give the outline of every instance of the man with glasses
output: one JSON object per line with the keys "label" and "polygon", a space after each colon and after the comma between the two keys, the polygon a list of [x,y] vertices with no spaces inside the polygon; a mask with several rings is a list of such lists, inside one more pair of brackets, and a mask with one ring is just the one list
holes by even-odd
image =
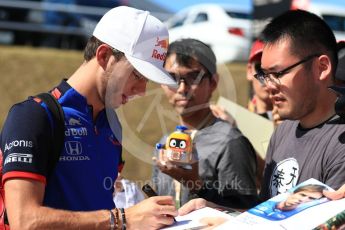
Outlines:
{"label": "man with glasses", "polygon": [[[328,87],[334,84],[337,65],[337,45],[333,32],[323,20],[314,14],[304,11],[297,10],[286,12],[271,21],[262,32],[264,45],[261,63],[262,72],[254,76],[267,86],[274,106],[277,106],[279,116],[284,120],[277,128],[271,138],[267,154],[263,181],[259,198],[264,201],[285,191],[310,178],[314,178],[335,189],[339,189],[345,182],[345,141],[343,120],[335,114],[334,104],[337,96]],[[180,215],[208,205],[206,201],[201,199],[197,199],[183,206],[179,211]],[[327,194],[333,198],[344,197],[345,185],[335,194]]]}
{"label": "man with glasses", "polygon": [[[239,130],[227,122],[216,118],[212,113],[209,107],[209,102],[213,93],[216,89],[219,77],[216,70],[216,59],[214,54],[208,46],[198,40],[190,39],[182,39],[172,43],[169,47],[164,67],[179,84],[177,89],[162,85],[165,94],[169,102],[174,108],[182,125],[186,126],[192,134],[194,147],[193,154],[197,155],[199,161],[193,164],[191,170],[179,167],[170,162],[166,162],[161,159],[156,159],[157,164],[154,168],[153,179],[158,195],[173,195],[179,204],[183,204],[194,197],[201,197],[221,205],[234,208],[248,208],[256,203],[256,188],[255,184],[256,164],[255,154],[252,146]],[[165,136],[159,143],[165,143]]]}
{"label": "man with glasses", "polygon": [[127,229],[157,229],[173,223],[173,216],[178,215],[172,198],[167,196],[150,198],[132,207],[125,209],[116,209],[113,200],[114,183],[121,164],[121,127],[113,110],[124,104],[132,97],[144,93],[148,79],[160,84],[176,86],[176,82],[164,71],[163,65],[168,43],[168,32],[164,24],[147,12],[123,6],[109,10],[100,20],[86,46],[84,53],[84,61],[68,80],[64,80],[51,91],[63,109],[65,126],[65,142],[55,169],[48,173],[55,142],[53,132],[55,125],[46,105],[35,98],[31,98],[12,107],[3,128],[0,138],[1,148],[4,160],[2,181],[5,188],[5,193],[7,214],[11,229]]}
{"label": "man with glasses", "polygon": [[328,87],[334,84],[337,65],[337,46],[335,38],[331,30],[323,20],[314,14],[299,10],[297,11],[290,11],[276,18],[264,29],[262,38],[265,44],[261,61],[261,71],[254,76],[268,87],[273,104],[277,107],[279,116],[285,120],[276,130],[272,136],[268,150],[261,192],[260,197],[264,200],[286,191],[297,184],[313,177],[337,190],[345,181],[345,161],[344,126],[341,120],[335,113],[334,105],[336,96]]}

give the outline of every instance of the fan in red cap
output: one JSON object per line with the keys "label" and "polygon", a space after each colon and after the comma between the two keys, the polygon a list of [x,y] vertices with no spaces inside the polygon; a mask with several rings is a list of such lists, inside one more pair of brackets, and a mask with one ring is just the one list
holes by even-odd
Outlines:
{"label": "fan in red cap", "polygon": [[248,108],[249,110],[258,114],[266,118],[271,120],[273,119],[272,115],[272,111],[273,107],[271,100],[269,98],[269,94],[265,85],[262,85],[259,81],[254,78],[254,74],[261,70],[261,58],[263,50],[264,45],[261,40],[255,40],[252,45],[247,65],[247,78],[250,83],[250,97],[251,99],[248,104]]}
{"label": "fan in red cap", "polygon": [[257,39],[253,42],[249,57],[249,62],[253,62],[256,61],[260,62],[261,60],[262,53],[264,45],[263,42]]}

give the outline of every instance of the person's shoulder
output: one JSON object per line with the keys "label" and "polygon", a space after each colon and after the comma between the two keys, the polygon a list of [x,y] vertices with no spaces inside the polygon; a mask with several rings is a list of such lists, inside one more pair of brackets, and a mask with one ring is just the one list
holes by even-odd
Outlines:
{"label": "person's shoulder", "polygon": [[216,119],[216,121],[211,125],[199,131],[205,132],[216,133],[220,133],[224,132],[226,133],[231,131],[232,130],[233,130],[237,128],[228,122],[220,119]]}
{"label": "person's shoulder", "polygon": [[291,120],[286,120],[282,121],[279,125],[278,124],[274,131],[274,133],[284,132],[282,133],[284,133],[288,131],[298,127],[299,121]]}
{"label": "person's shoulder", "polygon": [[333,128],[340,129],[344,130],[345,124],[345,117],[341,117],[337,115],[335,116],[326,122],[327,126],[329,126]]}
{"label": "person's shoulder", "polygon": [[19,102],[15,104],[10,108],[9,115],[15,115],[22,116],[20,115],[31,116],[35,116],[44,114],[44,109],[39,103],[32,99],[26,99],[26,100]]}
{"label": "person's shoulder", "polygon": [[5,122],[4,124],[4,128],[8,126],[13,127],[22,127],[24,128],[30,126],[37,126],[42,125],[46,122],[48,117],[46,112],[44,108],[37,102],[32,99],[29,99],[22,101],[15,104],[10,109]]}
{"label": "person's shoulder", "polygon": [[226,121],[219,119],[217,119],[214,124],[205,128],[201,130],[200,131],[201,134],[209,136],[211,135],[216,138],[223,139],[221,140],[228,139],[234,139],[243,136],[243,135],[239,129],[233,125]]}

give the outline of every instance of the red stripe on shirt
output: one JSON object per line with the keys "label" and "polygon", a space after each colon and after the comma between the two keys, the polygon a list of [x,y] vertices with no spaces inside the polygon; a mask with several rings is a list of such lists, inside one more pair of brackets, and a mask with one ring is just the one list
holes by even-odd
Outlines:
{"label": "red stripe on shirt", "polygon": [[42,183],[46,184],[46,177],[38,174],[27,172],[16,171],[12,171],[4,174],[2,178],[2,183],[4,184],[7,179],[23,178],[30,179],[42,182]]}
{"label": "red stripe on shirt", "polygon": [[52,95],[57,99],[59,99],[61,97],[61,93],[58,88],[56,88],[52,91]]}

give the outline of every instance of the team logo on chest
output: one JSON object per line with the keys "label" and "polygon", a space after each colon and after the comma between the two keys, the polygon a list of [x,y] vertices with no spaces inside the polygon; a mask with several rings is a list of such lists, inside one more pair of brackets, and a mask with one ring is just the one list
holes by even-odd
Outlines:
{"label": "team logo on chest", "polygon": [[81,122],[80,118],[69,118],[65,123],[66,127],[65,134],[66,137],[73,136],[81,137],[82,136],[88,136],[88,131],[86,127],[82,126],[82,122]]}
{"label": "team logo on chest", "polygon": [[65,144],[65,153],[66,151],[67,155],[60,156],[60,161],[86,161],[91,159],[87,156],[82,154],[83,152],[83,146],[81,142],[77,141],[66,141]]}

